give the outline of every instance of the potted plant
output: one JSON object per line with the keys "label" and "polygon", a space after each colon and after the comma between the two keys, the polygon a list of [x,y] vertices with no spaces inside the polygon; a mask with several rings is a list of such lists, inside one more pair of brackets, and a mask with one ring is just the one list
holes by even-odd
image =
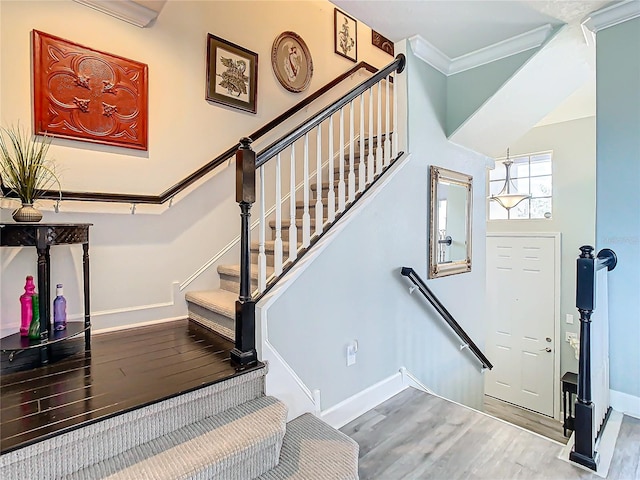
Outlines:
{"label": "potted plant", "polygon": [[51,143],[50,136],[32,136],[18,124],[17,127],[6,128],[0,127],[0,173],[2,184],[17,196],[22,201],[22,206],[13,212],[13,219],[18,222],[37,222],[41,220],[43,214],[34,207],[34,202],[56,184],[60,193],[60,183],[55,171],[55,162],[47,157],[48,150]]}

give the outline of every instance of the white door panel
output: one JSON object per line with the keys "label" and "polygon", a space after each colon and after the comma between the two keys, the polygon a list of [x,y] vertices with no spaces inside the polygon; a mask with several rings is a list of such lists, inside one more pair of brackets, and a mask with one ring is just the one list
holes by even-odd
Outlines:
{"label": "white door panel", "polygon": [[487,241],[487,276],[488,320],[487,355],[494,362],[494,370],[487,372],[485,387],[486,394],[553,417],[555,299],[556,291],[555,238],[546,237],[488,236]]}

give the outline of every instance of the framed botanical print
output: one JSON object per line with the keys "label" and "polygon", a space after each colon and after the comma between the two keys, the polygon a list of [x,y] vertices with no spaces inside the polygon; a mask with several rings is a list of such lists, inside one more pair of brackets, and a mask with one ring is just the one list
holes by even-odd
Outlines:
{"label": "framed botanical print", "polygon": [[334,11],[334,39],[335,53],[344,57],[354,62],[357,62],[357,21],[348,15],[336,8]]}
{"label": "framed botanical print", "polygon": [[306,44],[302,38],[294,32],[286,31],[279,35],[275,40],[272,47],[272,54],[271,61],[275,76],[284,88],[292,92],[301,92],[305,90],[309,87],[313,73],[313,64],[310,52]]}
{"label": "framed botanical print", "polygon": [[253,113],[257,113],[258,54],[214,35],[208,33],[207,44],[207,71],[206,100]]}

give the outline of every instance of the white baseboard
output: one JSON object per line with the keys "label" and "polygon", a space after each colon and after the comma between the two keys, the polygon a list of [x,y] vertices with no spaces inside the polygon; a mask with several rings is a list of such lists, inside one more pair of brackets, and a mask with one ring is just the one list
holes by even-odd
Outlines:
{"label": "white baseboard", "polygon": [[330,408],[321,412],[321,419],[333,427],[338,429],[407,388],[408,386],[403,383],[403,375],[399,372],[387,378],[346,399]]}
{"label": "white baseboard", "polygon": [[640,397],[635,396],[614,390],[610,390],[610,403],[612,408],[627,415],[640,419]]}

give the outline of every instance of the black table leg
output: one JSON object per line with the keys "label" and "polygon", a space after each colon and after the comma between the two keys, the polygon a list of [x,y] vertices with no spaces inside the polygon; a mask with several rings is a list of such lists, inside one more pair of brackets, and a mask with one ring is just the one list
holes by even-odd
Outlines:
{"label": "black table leg", "polygon": [[89,269],[89,243],[82,243],[83,251],[83,279],[84,301],[84,325],[86,329],[85,334],[85,349],[90,351],[91,345],[91,334],[90,329],[91,325],[90,316],[90,298]]}

